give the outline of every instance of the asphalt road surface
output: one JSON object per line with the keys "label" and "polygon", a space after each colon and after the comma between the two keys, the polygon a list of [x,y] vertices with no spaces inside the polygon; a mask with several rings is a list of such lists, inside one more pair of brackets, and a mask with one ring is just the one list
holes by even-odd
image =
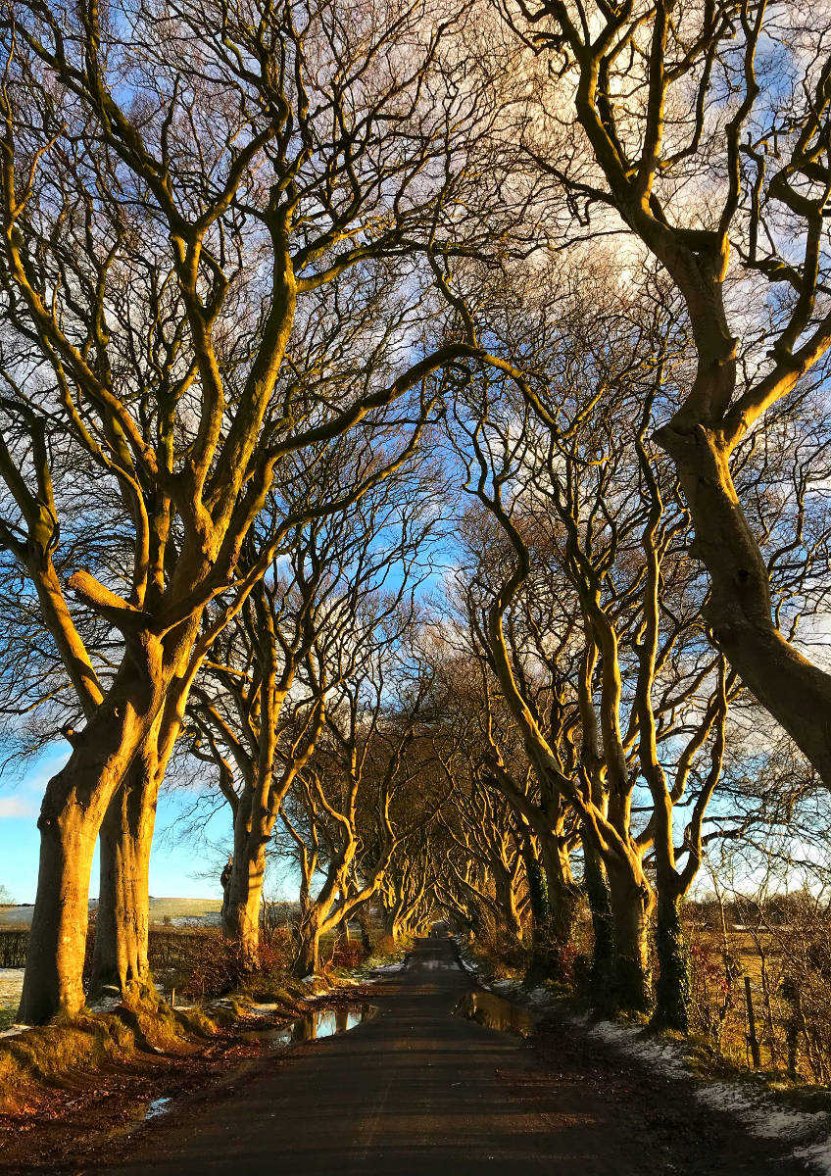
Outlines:
{"label": "asphalt road surface", "polygon": [[570,1176],[669,1176],[790,1174],[803,1171],[768,1142],[752,1140],[725,1116],[694,1109],[689,1091],[638,1070],[622,1071],[620,1061],[600,1060],[567,1030],[534,1045],[515,1034],[491,1030],[453,1013],[458,1002],[471,987],[449,940],[418,941],[406,971],[379,987],[379,1015],[345,1034],[303,1043],[265,1061],[233,1087],[174,1105],[169,1114],[143,1126],[125,1145],[122,1159],[96,1163],[94,1172],[273,1174],[280,1176],[475,1176],[480,1174]]}

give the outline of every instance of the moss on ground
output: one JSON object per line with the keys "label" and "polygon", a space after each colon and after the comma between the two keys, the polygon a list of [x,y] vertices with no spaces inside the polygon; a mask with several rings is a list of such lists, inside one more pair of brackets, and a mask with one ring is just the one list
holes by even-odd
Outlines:
{"label": "moss on ground", "polygon": [[177,1011],[161,1003],[151,1006],[121,1006],[107,1013],[85,1012],[72,1020],[59,1017],[52,1022],[0,1040],[0,1113],[13,1113],[27,1105],[40,1087],[61,1085],[77,1071],[93,1072],[106,1064],[125,1062],[140,1052],[189,1053],[201,1048],[197,1039],[213,1036],[217,1031],[217,1021],[201,1010]]}

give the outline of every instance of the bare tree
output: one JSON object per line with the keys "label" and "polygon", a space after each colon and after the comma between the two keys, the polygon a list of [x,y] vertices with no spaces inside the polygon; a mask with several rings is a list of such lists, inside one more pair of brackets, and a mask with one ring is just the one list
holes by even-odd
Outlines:
{"label": "bare tree", "polygon": [[[419,302],[418,253],[478,249],[491,229],[465,212],[468,149],[494,114],[486,89],[469,71],[464,88],[451,83],[466,58],[455,36],[458,16],[427,28],[420,5],[373,5],[346,21],[343,8],[210,3],[139,4],[126,37],[121,17],[94,3],[51,11],[37,3],[14,0],[2,15],[2,298],[11,343],[4,348],[5,409],[21,438],[2,471],[16,514],[4,532],[36,587],[42,615],[82,703],[86,724],[69,735],[73,754],[48,786],[41,814],[41,863],[21,1017],[32,1022],[80,1008],[89,873],[94,844],[109,806],[126,783],[115,825],[129,821],[133,790],[152,798],[134,807],[147,813],[178,736],[190,686],[213,642],[267,568],[293,520],[285,520],[240,571],[240,554],[279,470],[402,397],[448,361],[471,353],[469,347],[413,332],[391,349],[385,370],[357,368],[350,390],[295,379],[292,332],[303,331],[324,289],[335,293],[347,274],[372,270]],[[119,499],[131,563],[100,576],[80,565],[63,581],[53,574],[61,511],[51,494],[51,460],[63,446],[84,459],[77,465]],[[82,638],[67,587],[108,627],[122,650],[103,681]]]}
{"label": "bare tree", "polygon": [[[526,140],[527,158],[565,186],[571,206],[589,233],[613,230],[609,209],[660,263],[684,299],[695,349],[696,368],[681,400],[656,431],[657,441],[673,459],[695,529],[695,553],[708,569],[711,585],[706,614],[716,641],[754,695],[784,727],[825,780],[831,780],[831,746],[824,716],[831,700],[830,675],[779,629],[771,606],[770,565],[734,477],[737,447],[784,400],[804,399],[822,380],[831,337],[828,267],[829,144],[826,132],[830,95],[829,21],[824,9],[736,0],[678,5],[665,0],[610,5],[592,0],[544,0],[538,5],[521,2],[504,6],[510,23],[534,53],[547,56],[559,81],[541,93],[542,121]],[[546,137],[559,123],[563,102],[571,103],[589,151],[555,133],[556,150],[548,151]]]}

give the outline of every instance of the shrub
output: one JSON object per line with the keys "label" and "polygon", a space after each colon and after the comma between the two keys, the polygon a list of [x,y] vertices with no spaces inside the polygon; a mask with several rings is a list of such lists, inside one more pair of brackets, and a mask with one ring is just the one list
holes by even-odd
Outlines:
{"label": "shrub", "polygon": [[1,929],[0,934],[0,968],[19,968],[25,965],[26,956],[29,934],[28,929]]}
{"label": "shrub", "polygon": [[334,946],[330,962],[331,966],[338,968],[355,968],[366,958],[366,953],[360,942],[341,939]]}

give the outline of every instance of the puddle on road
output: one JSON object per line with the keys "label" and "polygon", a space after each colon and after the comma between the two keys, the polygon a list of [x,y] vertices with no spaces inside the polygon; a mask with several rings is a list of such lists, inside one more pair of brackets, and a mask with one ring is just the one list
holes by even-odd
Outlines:
{"label": "puddle on road", "polygon": [[313,1010],[304,1017],[287,1025],[257,1033],[257,1038],[272,1047],[281,1047],[300,1042],[320,1039],[344,1033],[373,1018],[378,1012],[377,1006],[366,1004],[360,1006],[328,1007]]}
{"label": "puddle on road", "polygon": [[524,1037],[530,1036],[534,1028],[533,1018],[529,1012],[492,993],[476,991],[465,994],[456,1007],[455,1012],[488,1028],[515,1033]]}
{"label": "puddle on road", "polygon": [[[345,1033],[377,1015],[379,1007],[369,1004],[359,1006],[343,1007],[322,1007],[287,1025],[265,1030],[259,1030],[246,1034],[247,1038],[259,1041],[271,1048],[282,1048],[298,1042],[315,1040]],[[166,1115],[171,1111],[172,1097],[159,1097],[149,1103],[144,1115],[145,1122]]]}

